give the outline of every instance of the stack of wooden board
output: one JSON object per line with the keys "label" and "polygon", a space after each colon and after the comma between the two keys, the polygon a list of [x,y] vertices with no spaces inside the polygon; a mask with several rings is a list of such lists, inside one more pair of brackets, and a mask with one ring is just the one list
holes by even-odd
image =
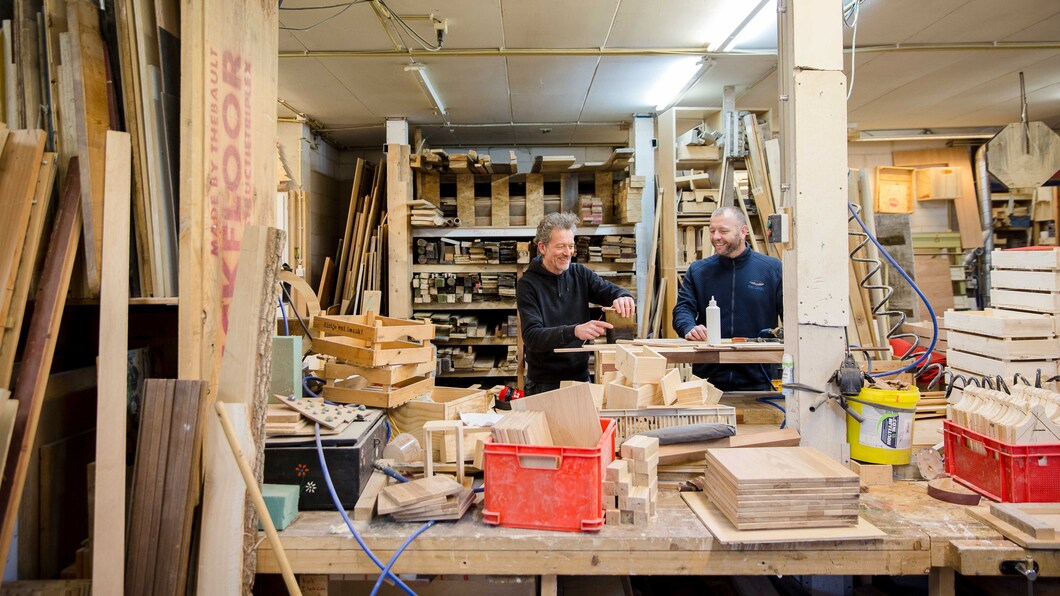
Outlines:
{"label": "stack of wooden board", "polygon": [[56,170],[56,153],[44,153],[45,133],[39,130],[21,130],[9,131],[0,123],[0,205],[4,214],[3,231],[0,235],[0,281],[2,288],[0,295],[0,388],[9,388],[27,301],[33,280],[38,276],[38,256],[44,234],[44,224],[51,202]]}
{"label": "stack of wooden board", "polygon": [[474,493],[459,482],[448,476],[432,476],[425,478],[387,486],[380,491],[377,503],[378,515],[392,515],[394,520],[402,522],[413,522],[433,520],[458,520],[471,506],[475,499]]}
{"label": "stack of wooden board", "polygon": [[642,221],[642,199],[646,180],[646,176],[630,176],[614,184],[613,194],[614,198],[614,214],[616,223],[625,224],[632,224]]}
{"label": "stack of wooden board", "polygon": [[812,447],[766,447],[742,449],[709,449],[706,453],[706,491],[711,501],[739,530],[855,526],[858,522],[859,476]]}
{"label": "stack of wooden board", "polygon": [[495,443],[546,446],[553,446],[554,444],[545,413],[540,411],[519,411],[509,413],[501,418],[492,428],[491,433]]}
{"label": "stack of wooden board", "polygon": [[315,432],[314,423],[319,423],[321,434],[336,434],[343,431],[358,415],[357,409],[350,406],[329,404],[321,398],[306,398],[276,395],[275,399],[280,403],[270,403],[267,410],[265,431],[269,435],[311,435]]}
{"label": "stack of wooden board", "polygon": [[391,408],[430,392],[434,385],[434,377],[428,374],[435,366],[434,348],[429,342],[434,336],[434,326],[423,321],[381,317],[371,313],[366,315],[328,316],[313,317],[313,326],[321,334],[312,342],[315,351],[341,359],[341,368],[333,368],[327,377],[330,381],[324,388],[323,397],[328,400],[348,404],[353,403],[372,407]]}
{"label": "stack of wooden board", "polygon": [[[400,405],[389,412],[391,423],[394,428],[394,434],[401,432],[409,433],[424,443],[423,424],[433,420],[459,420],[462,413],[486,413],[489,401],[485,391],[477,388],[460,388],[435,386],[428,395],[424,395]],[[448,434],[440,445],[438,461],[455,462],[455,449],[449,449],[449,445],[456,442]]]}
{"label": "stack of wooden board", "polygon": [[[991,305],[1008,311],[1041,314],[1053,321],[1053,334],[1048,345],[1043,341],[1027,343],[1023,341],[1017,350],[1012,350],[1018,360],[1035,361],[1041,366],[1043,376],[1052,377],[1058,373],[1057,359],[1060,359],[1060,343],[1055,337],[1060,325],[1060,248],[1041,248],[1043,249],[996,250],[992,252],[991,290],[990,295]],[[1011,373],[1006,371],[1017,367],[1008,365],[1005,372],[995,372],[1011,379]],[[1017,368],[1029,369],[1031,365],[1024,363]],[[1024,372],[1024,376],[1031,376]]]}
{"label": "stack of wooden board", "polygon": [[384,276],[383,269],[386,263],[382,256],[387,251],[384,242],[387,228],[384,191],[386,169],[358,158],[355,166],[354,177],[343,239],[340,249],[338,266],[333,270],[334,282],[328,280],[325,286],[333,288],[333,295],[318,297],[324,307],[339,305],[340,314],[349,314],[365,311],[361,307],[362,293],[367,290],[380,290]]}
{"label": "stack of wooden board", "polygon": [[605,523],[609,525],[622,524],[642,525],[647,523],[649,518],[655,515],[658,489],[659,442],[657,438],[636,435],[626,440],[621,447],[622,459],[613,461],[606,469],[602,490],[604,501]]}
{"label": "stack of wooden board", "polygon": [[1046,314],[998,309],[987,309],[983,311],[946,311],[945,324],[948,331],[947,364],[953,372],[968,376],[1001,376],[1009,383],[1017,372],[1033,383],[1038,370],[1045,380],[1056,374],[1060,355],[1060,339],[1057,332],[1057,316]]}

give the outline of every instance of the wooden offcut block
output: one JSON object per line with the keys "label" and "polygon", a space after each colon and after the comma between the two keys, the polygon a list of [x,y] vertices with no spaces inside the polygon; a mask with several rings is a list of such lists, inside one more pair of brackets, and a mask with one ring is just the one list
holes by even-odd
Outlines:
{"label": "wooden offcut block", "polygon": [[657,438],[640,435],[634,435],[629,437],[622,443],[620,452],[623,459],[646,460],[658,455],[659,442]]}
{"label": "wooden offcut block", "polygon": [[630,525],[634,524],[634,512],[627,510],[621,510],[620,513],[620,523]]}
{"label": "wooden offcut block", "polygon": [[647,487],[653,481],[657,480],[657,474],[653,472],[651,473],[636,473],[632,474],[632,483],[634,487]]}
{"label": "wooden offcut block", "polygon": [[605,479],[612,482],[620,480],[622,476],[629,473],[628,462],[624,460],[614,460],[609,464],[605,470]]}
{"label": "wooden offcut block", "polygon": [[889,464],[872,464],[860,463],[851,459],[849,466],[851,470],[859,475],[861,486],[874,486],[887,485],[893,483],[893,466]]}
{"label": "wooden offcut block", "polygon": [[615,481],[605,480],[602,483],[602,494],[606,497],[610,496],[612,497],[616,496],[615,489]]}
{"label": "wooden offcut block", "polygon": [[643,346],[634,346],[616,345],[615,356],[615,366],[629,381],[631,385],[652,384],[658,384],[666,371],[666,359],[650,348]]}
{"label": "wooden offcut block", "polygon": [[632,479],[632,474],[626,473],[617,481],[615,481],[615,496],[622,497],[628,496],[633,486]]}
{"label": "wooden offcut block", "polygon": [[643,460],[637,459],[632,460],[632,472],[636,474],[656,474],[659,461],[659,455],[657,451],[655,454],[648,458]]}
{"label": "wooden offcut block", "polygon": [[619,525],[621,522],[621,512],[617,509],[614,508],[604,509],[605,519],[605,525]]}
{"label": "wooden offcut block", "polygon": [[620,507],[620,509],[630,509],[628,510],[647,512],[649,508],[650,494],[648,487],[644,486],[634,486],[631,490],[629,496],[625,497],[626,507]]}

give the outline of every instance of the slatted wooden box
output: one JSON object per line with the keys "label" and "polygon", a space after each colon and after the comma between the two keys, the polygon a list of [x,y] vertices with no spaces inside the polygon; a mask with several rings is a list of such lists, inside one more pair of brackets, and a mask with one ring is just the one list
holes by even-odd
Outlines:
{"label": "slatted wooden box", "polygon": [[324,316],[314,317],[313,325],[317,330],[330,334],[350,337],[371,344],[407,339],[417,341],[429,341],[435,337],[434,325],[421,321],[377,316],[370,314],[368,315]]}
{"label": "slatted wooden box", "polygon": [[406,402],[389,413],[397,431],[411,434],[423,443],[422,428],[426,422],[434,420],[458,420],[461,413],[482,413],[488,410],[488,397],[483,389],[470,389],[435,386],[430,393],[429,399]]}
{"label": "slatted wooden box", "polygon": [[429,394],[434,387],[435,380],[433,376],[424,376],[411,378],[389,386],[371,386],[359,389],[340,387],[330,384],[325,386],[322,396],[328,400],[346,404],[354,404],[380,408],[393,408],[410,401],[422,395]]}

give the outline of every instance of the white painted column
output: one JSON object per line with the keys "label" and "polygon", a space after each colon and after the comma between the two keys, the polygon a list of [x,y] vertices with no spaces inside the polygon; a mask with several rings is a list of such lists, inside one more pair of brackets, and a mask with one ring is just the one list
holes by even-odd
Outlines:
{"label": "white painted column", "polygon": [[395,144],[404,145],[409,145],[409,129],[407,120],[403,118],[389,118],[385,120],[386,140],[385,145]]}
{"label": "white painted column", "polygon": [[[653,198],[655,191],[655,152],[652,142],[654,138],[654,119],[649,115],[636,115],[631,130],[630,145],[634,150],[634,159],[632,175],[645,176],[645,182],[642,195],[642,213],[641,222],[636,225],[636,248],[637,258],[636,267],[637,295],[641,305],[649,290],[647,276],[655,217],[655,202]],[[642,317],[647,315],[638,305],[637,314],[637,328],[640,329]]]}
{"label": "white painted column", "polygon": [[[795,381],[822,389],[845,355],[845,330],[849,315],[847,248],[847,224],[846,81],[843,68],[841,5],[833,0],[779,0],[779,75],[782,155],[782,206],[792,210],[793,247],[783,253],[785,297],[785,350],[795,358]],[[803,445],[813,446],[840,460],[846,452],[845,415],[834,403],[808,412],[817,395],[797,391],[786,405],[788,424],[800,429]]]}

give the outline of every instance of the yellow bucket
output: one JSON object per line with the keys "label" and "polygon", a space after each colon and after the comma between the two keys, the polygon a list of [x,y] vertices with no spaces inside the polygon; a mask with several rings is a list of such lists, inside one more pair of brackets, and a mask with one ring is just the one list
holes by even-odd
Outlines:
{"label": "yellow bucket", "polygon": [[911,459],[911,443],[916,404],[920,397],[919,390],[914,387],[906,390],[887,390],[864,387],[857,398],[848,398],[849,407],[864,417],[864,422],[860,423],[848,413],[847,418],[847,439],[850,446],[850,457],[861,462],[900,465],[908,464]]}

